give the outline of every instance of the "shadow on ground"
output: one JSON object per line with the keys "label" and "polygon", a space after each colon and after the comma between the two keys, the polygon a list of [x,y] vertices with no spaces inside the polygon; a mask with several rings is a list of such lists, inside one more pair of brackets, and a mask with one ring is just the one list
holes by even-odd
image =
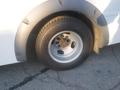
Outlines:
{"label": "shadow on ground", "polygon": [[120,44],[119,44],[111,46],[107,47],[106,47],[100,51],[100,54],[96,55],[97,54],[92,54],[83,64],[76,68],[71,70],[65,71],[54,71],[47,68],[37,62],[31,63],[23,63],[19,64],[11,65],[0,67],[0,90],[120,90]]}

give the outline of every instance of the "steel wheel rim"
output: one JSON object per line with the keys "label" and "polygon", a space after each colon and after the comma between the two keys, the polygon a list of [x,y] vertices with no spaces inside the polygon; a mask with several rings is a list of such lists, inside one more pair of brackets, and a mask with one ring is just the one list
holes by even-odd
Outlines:
{"label": "steel wheel rim", "polygon": [[48,46],[48,51],[51,58],[55,61],[59,63],[68,63],[72,62],[78,58],[82,52],[83,48],[83,42],[80,36],[76,33],[72,31],[64,31],[60,32],[54,35],[50,40]]}

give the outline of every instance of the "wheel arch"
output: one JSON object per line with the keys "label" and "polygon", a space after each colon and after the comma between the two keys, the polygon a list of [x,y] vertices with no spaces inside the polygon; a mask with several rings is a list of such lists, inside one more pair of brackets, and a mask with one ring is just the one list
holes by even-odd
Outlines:
{"label": "wheel arch", "polygon": [[[35,48],[33,44],[32,46],[31,43],[34,43],[37,36],[37,34],[40,29],[45,23],[54,17],[58,16],[59,15],[68,15],[73,16],[77,18],[79,18],[87,24],[91,29],[94,35],[94,51],[97,52],[99,51],[99,48],[101,48],[106,45],[107,45],[109,40],[109,36],[108,31],[107,24],[103,14],[94,6],[88,2],[83,0],[48,0],[48,1],[38,6],[31,11],[24,19],[21,23],[19,27],[16,35],[15,44],[15,50],[16,56],[19,61],[31,60],[36,58],[36,55],[34,50],[33,49]],[[102,23],[102,25],[101,25],[97,23],[97,18],[101,15],[103,16],[101,19],[100,23]]]}

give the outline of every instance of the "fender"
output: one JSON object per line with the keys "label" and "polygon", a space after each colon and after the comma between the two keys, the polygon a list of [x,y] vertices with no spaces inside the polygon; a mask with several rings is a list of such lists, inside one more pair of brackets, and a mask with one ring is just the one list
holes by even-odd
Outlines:
{"label": "fender", "polygon": [[[106,45],[107,45],[109,40],[109,36],[108,32],[107,23],[105,19],[103,14],[92,4],[84,0],[49,0],[41,4],[32,10],[24,19],[21,23],[19,27],[16,35],[15,44],[15,50],[16,56],[19,61],[25,61],[31,59],[35,59],[35,54],[34,47],[33,43],[35,43],[35,41],[38,31],[47,21],[54,17],[58,15],[58,13],[62,12],[62,14],[66,14],[68,13],[64,13],[69,11],[71,12],[75,12],[73,15],[76,13],[78,13],[77,16],[78,16],[82,19],[81,15],[82,15],[88,19],[91,23],[92,28],[94,35],[95,40],[94,41],[94,51],[98,52],[99,50],[99,48],[101,48]],[[101,19],[98,20],[100,20],[98,24],[97,18],[102,15]]]}

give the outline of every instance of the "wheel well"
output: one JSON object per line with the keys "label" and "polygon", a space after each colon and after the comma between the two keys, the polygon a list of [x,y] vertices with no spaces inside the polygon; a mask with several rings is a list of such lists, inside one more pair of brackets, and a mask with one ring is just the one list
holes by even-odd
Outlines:
{"label": "wheel well", "polygon": [[26,50],[27,60],[32,61],[30,60],[38,59],[36,58],[35,45],[36,39],[38,34],[40,30],[43,26],[44,24],[45,26],[45,22],[46,23],[53,18],[57,16],[59,16],[66,15],[75,17],[81,20],[85,23],[86,23],[86,24],[90,29],[93,35],[94,40],[95,38],[95,34],[92,22],[84,15],[80,13],[72,11],[60,11],[62,12],[57,12],[53,14],[48,16],[40,21],[34,28],[30,34],[28,40],[27,39],[27,44],[26,48],[27,46]]}

